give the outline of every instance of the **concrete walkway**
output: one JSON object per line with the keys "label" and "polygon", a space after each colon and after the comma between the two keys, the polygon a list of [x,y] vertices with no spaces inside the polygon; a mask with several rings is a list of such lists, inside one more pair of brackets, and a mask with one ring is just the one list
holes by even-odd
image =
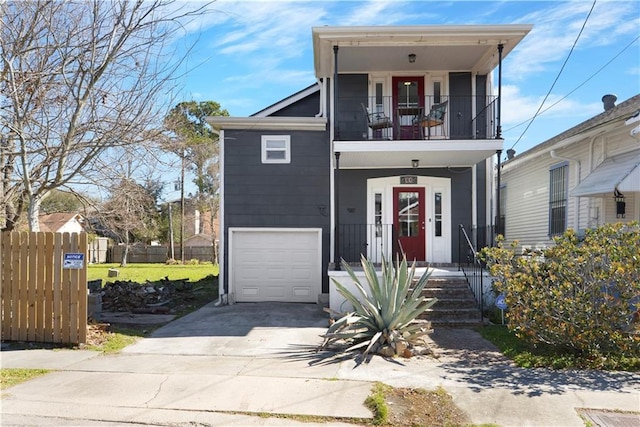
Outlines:
{"label": "concrete walkway", "polygon": [[[263,303],[216,307],[210,305],[158,329],[152,336],[124,349],[120,354],[107,356],[88,351],[52,350],[1,351],[1,367],[40,367],[57,371],[5,390],[2,396],[1,425],[10,425],[185,425],[238,426],[352,425],[340,422],[341,418],[371,419],[372,414],[363,404],[375,380],[395,386],[431,389],[441,386],[453,396],[455,403],[468,413],[473,423],[493,423],[503,426],[585,426],[577,411],[581,408],[640,411],[640,375],[591,371],[558,371],[516,368],[474,331],[461,329],[439,329],[430,338],[439,358],[400,359],[389,361],[375,356],[368,364],[357,364],[354,360],[315,352],[327,325],[327,317],[317,305]],[[339,421],[310,423],[284,418],[254,416],[261,413],[332,417]],[[640,418],[633,416],[626,425],[640,426]]]}

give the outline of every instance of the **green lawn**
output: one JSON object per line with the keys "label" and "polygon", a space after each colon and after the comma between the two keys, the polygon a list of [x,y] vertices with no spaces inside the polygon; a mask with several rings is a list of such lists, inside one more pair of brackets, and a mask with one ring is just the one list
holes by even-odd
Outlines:
{"label": "green lawn", "polygon": [[[149,281],[157,281],[167,277],[171,280],[188,279],[192,282],[198,281],[208,276],[217,276],[219,273],[219,266],[211,263],[189,264],[183,265],[177,264],[173,265],[159,264],[128,264],[125,268],[116,263],[114,264],[92,264],[88,266],[88,280],[93,280],[102,279],[104,283],[115,280],[132,281],[142,283]],[[108,269],[115,269],[119,270],[119,274],[117,278],[108,276]]]}
{"label": "green lawn", "polygon": [[567,350],[544,344],[533,345],[517,337],[504,326],[498,325],[491,325],[479,329],[481,335],[498,347],[503,354],[513,360],[518,366],[526,368],[543,367],[555,369],[595,369],[629,371],[640,371],[640,358],[636,355],[582,355],[573,353]]}
{"label": "green lawn", "polygon": [[0,389],[4,389],[29,380],[36,377],[43,375],[51,371],[50,370],[42,369],[28,369],[18,368],[12,369],[4,368],[0,370]]}

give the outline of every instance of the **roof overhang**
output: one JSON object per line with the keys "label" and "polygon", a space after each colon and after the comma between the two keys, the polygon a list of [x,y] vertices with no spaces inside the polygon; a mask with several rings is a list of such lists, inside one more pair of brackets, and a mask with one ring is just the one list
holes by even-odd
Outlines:
{"label": "roof overhang", "polygon": [[225,129],[230,130],[259,130],[268,131],[272,130],[277,131],[327,131],[327,119],[322,117],[246,117],[211,116],[206,118],[206,121],[217,130]]}
{"label": "roof overhang", "polygon": [[409,54],[416,54],[416,60],[412,67],[421,70],[473,71],[483,74],[487,74],[497,67],[499,61],[497,49],[498,44],[503,44],[503,59],[507,56],[513,49],[532,29],[532,25],[448,25],[443,26],[412,26],[316,27],[312,28],[315,76],[319,78],[331,77],[334,71],[333,46],[339,46],[339,61],[338,68],[340,73],[363,72],[379,70],[394,71],[393,66],[406,72],[408,64],[407,59]]}
{"label": "roof overhang", "polygon": [[472,166],[490,157],[503,147],[503,140],[485,140],[463,141],[450,140],[442,141],[395,141],[387,143],[376,141],[334,141],[334,152],[340,152],[340,169],[377,168],[407,168],[411,166],[414,159],[419,161],[419,167],[465,167]]}
{"label": "roof overhang", "polygon": [[627,153],[614,156],[607,158],[601,163],[569,193],[572,197],[594,196],[604,194],[613,194],[615,190],[622,192],[640,192],[640,149]]}

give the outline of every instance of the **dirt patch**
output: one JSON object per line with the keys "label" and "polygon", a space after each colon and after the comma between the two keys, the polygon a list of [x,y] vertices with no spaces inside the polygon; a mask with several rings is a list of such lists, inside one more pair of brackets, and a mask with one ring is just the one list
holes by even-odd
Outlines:
{"label": "dirt patch", "polygon": [[469,416],[455,405],[450,395],[443,389],[428,391],[420,389],[390,388],[385,393],[385,398],[389,411],[387,426],[399,427],[404,426],[461,426],[470,424]]}

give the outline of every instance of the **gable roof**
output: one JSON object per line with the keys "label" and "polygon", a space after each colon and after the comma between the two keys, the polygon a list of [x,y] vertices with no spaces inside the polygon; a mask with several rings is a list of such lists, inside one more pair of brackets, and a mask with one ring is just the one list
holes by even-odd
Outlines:
{"label": "gable roof", "polygon": [[308,96],[320,91],[320,85],[316,83],[289,96],[251,115],[250,117],[266,117],[271,115],[276,112],[281,110]]}
{"label": "gable roof", "polygon": [[56,232],[62,228],[66,224],[75,219],[82,225],[82,216],[76,213],[61,212],[51,214],[41,215],[39,218],[40,231],[51,232]]}
{"label": "gable roof", "polygon": [[617,122],[623,123],[631,117],[638,113],[640,109],[640,93],[621,103],[616,106],[582,122],[575,126],[523,152],[512,159],[505,162],[504,165],[515,163],[525,158],[550,149],[560,144],[565,145],[572,143],[576,140],[585,138],[600,132],[602,127]]}

